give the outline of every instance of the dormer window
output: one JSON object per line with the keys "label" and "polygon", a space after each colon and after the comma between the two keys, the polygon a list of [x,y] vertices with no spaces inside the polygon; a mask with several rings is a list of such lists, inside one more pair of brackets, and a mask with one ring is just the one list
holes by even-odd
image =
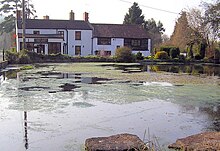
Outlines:
{"label": "dormer window", "polygon": [[40,31],[33,31],[33,34],[38,35],[40,34]]}

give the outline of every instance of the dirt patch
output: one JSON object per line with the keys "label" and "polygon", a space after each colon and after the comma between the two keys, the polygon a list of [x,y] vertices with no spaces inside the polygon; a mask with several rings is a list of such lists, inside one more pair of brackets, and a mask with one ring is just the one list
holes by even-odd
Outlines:
{"label": "dirt patch", "polygon": [[219,151],[220,149],[220,132],[206,132],[202,133],[186,137],[187,138],[182,138],[177,140],[176,143],[169,145],[168,148],[176,149],[186,151]]}

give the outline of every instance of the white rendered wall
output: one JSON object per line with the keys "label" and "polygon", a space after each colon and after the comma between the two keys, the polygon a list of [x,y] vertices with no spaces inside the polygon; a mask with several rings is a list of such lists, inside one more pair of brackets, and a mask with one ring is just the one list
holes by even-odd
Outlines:
{"label": "white rendered wall", "polygon": [[[92,30],[69,30],[68,33],[68,54],[72,56],[75,56],[75,46],[81,46],[81,56],[87,56],[91,54],[92,48],[91,50],[92,46]],[[81,31],[81,40],[75,40],[75,31]]]}

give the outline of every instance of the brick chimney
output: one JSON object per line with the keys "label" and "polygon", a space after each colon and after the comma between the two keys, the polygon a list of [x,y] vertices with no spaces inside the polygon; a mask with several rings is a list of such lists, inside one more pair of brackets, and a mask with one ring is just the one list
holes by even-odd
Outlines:
{"label": "brick chimney", "polygon": [[21,10],[17,10],[16,12],[16,16],[17,20],[20,20],[21,18]]}
{"label": "brick chimney", "polygon": [[85,12],[83,14],[83,20],[88,22],[89,20],[89,13]]}
{"label": "brick chimney", "polygon": [[72,9],[71,12],[69,14],[69,20],[75,20],[75,15]]}
{"label": "brick chimney", "polygon": [[49,16],[48,15],[44,15],[46,16],[43,16],[44,21],[45,20],[49,20]]}

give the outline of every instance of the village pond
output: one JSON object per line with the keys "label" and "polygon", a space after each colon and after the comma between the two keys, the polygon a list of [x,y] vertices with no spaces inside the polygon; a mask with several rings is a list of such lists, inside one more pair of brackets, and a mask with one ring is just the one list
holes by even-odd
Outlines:
{"label": "village pond", "polygon": [[[156,138],[163,149],[167,151],[167,145],[174,142],[178,138],[180,138],[206,131],[220,131],[220,90],[219,67],[211,67],[202,66],[205,70],[197,72],[195,66],[189,67],[195,72],[191,73],[184,72],[180,67],[181,72],[175,72],[169,73],[167,71],[151,70],[155,67],[149,66],[145,67],[134,64],[79,63],[71,64],[39,64],[33,70],[20,71],[13,67],[1,72],[0,91],[0,150],[8,151],[11,150],[45,151],[49,150],[58,151],[68,151],[83,150],[83,145],[86,138],[112,135],[120,133],[129,133],[137,135],[146,142],[150,139],[152,140]],[[172,66],[165,66],[161,69],[170,68]],[[151,133],[144,136],[145,131]]]}

